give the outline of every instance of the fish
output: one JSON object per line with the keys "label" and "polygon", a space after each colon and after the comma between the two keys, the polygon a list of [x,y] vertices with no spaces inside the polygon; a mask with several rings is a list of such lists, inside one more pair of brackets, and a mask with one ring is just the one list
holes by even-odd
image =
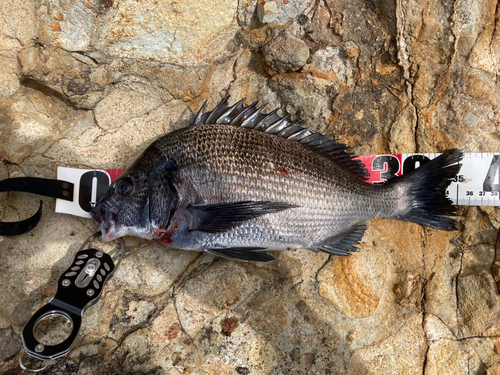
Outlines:
{"label": "fish", "polygon": [[291,120],[290,115],[280,116],[277,109],[265,114],[257,102],[245,107],[244,99],[230,106],[226,97],[212,111],[207,111],[206,102],[196,114],[191,114],[189,125],[162,136],[151,144],[142,154],[110,187],[90,213],[99,224],[102,242],[125,236],[133,236],[160,243],[173,248],[206,252],[224,258],[242,261],[269,262],[276,259],[267,251],[303,248],[344,257],[356,252],[371,219],[383,218],[407,221],[446,231],[457,230],[456,211],[445,191],[461,168],[462,150],[449,150],[411,172],[377,185],[366,183],[368,172],[343,143],[303,127]]}

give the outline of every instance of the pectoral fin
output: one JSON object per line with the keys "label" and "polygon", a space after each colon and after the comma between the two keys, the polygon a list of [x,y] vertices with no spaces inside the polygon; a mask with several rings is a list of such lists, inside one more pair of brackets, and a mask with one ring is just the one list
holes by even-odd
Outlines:
{"label": "pectoral fin", "polygon": [[192,214],[193,220],[190,227],[190,231],[200,231],[210,233],[219,233],[228,231],[239,225],[245,221],[258,217],[262,215],[281,211],[298,206],[286,203],[263,201],[242,201],[244,202],[225,203],[195,206],[189,206],[188,209]]}
{"label": "pectoral fin", "polygon": [[235,247],[231,248],[216,248],[206,249],[205,251],[213,255],[233,260],[245,261],[260,262],[266,263],[270,262],[275,261],[275,258],[264,252],[261,251],[266,249],[265,248],[257,247]]}

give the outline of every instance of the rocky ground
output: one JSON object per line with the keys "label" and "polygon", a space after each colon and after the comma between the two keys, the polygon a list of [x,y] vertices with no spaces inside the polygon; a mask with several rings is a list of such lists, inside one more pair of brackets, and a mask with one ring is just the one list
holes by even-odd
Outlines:
{"label": "rocky ground", "polygon": [[[0,178],[27,176],[55,178],[57,165],[84,168],[125,168],[159,135],[186,125],[190,112],[198,110],[205,99],[210,107],[229,94],[233,103],[243,97],[283,109],[304,125],[345,142],[358,154],[413,152],[437,152],[456,147],[472,152],[500,152],[499,125],[500,7],[496,1],[334,0],[258,1],[54,0],[14,0],[0,2]],[[69,355],[54,362],[44,373],[59,374],[429,374],[500,374],[500,324],[499,307],[500,257],[495,246],[500,225],[500,210],[486,207],[461,207],[460,231],[448,233],[390,220],[374,220],[357,254],[346,259],[301,250],[279,253],[275,263],[262,265],[223,260],[204,254],[182,252],[129,239],[131,250],[97,304],[87,312],[79,338]],[[20,331],[34,312],[54,295],[57,279],[69,265],[82,242],[98,228],[95,221],[54,213],[54,199],[44,199],[44,214],[39,225],[27,235],[0,238],[0,372],[19,374]],[[1,221],[16,221],[34,214],[40,198],[14,193],[0,195]]]}

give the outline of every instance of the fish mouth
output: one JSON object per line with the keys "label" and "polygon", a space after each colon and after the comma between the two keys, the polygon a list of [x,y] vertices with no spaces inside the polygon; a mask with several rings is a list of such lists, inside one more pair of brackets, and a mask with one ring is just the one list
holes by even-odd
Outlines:
{"label": "fish mouth", "polygon": [[108,210],[106,210],[101,207],[97,207],[91,211],[91,216],[99,223],[99,227],[101,231],[101,235],[100,240],[103,242],[108,242],[116,238],[117,238],[116,220],[116,214]]}

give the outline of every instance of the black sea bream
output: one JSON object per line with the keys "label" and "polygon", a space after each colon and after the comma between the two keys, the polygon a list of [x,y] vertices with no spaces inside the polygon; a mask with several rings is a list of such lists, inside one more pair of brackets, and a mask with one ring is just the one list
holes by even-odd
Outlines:
{"label": "black sea bream", "polygon": [[204,251],[230,259],[267,262],[275,259],[264,251],[303,248],[338,255],[348,255],[362,238],[371,218],[388,218],[409,221],[444,230],[456,230],[456,221],[448,216],[455,212],[444,192],[460,169],[461,151],[451,150],[404,176],[395,178],[383,185],[372,185],[364,182],[367,171],[345,151],[346,146],[292,123],[288,117],[281,118],[275,111],[265,115],[255,103],[245,108],[243,101],[228,107],[226,98],[212,111],[207,112],[204,107],[191,119],[188,127],[170,133],[153,142],[128,170],[113,183],[109,190],[92,211],[92,216],[99,221],[103,242],[124,236],[135,236],[187,250]]}

